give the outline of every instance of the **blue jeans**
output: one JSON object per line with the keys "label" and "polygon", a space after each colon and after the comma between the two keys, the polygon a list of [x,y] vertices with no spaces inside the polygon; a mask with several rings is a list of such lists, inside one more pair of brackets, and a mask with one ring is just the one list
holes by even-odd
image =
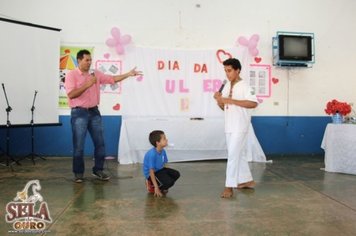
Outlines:
{"label": "blue jeans", "polygon": [[100,111],[96,108],[87,109],[83,108],[72,108],[71,113],[71,120],[73,140],[73,172],[76,174],[80,174],[84,173],[85,168],[83,154],[84,156],[84,147],[86,135],[88,130],[94,145],[94,154],[95,164],[92,170],[97,171],[103,170],[104,163],[105,159],[105,146],[103,133],[103,129]]}

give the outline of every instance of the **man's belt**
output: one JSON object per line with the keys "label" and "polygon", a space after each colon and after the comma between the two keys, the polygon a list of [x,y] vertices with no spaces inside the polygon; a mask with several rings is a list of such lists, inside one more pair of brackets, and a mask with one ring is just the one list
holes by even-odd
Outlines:
{"label": "man's belt", "polygon": [[77,106],[71,109],[80,109],[89,110],[87,111],[98,109],[98,106],[96,106],[88,108]]}

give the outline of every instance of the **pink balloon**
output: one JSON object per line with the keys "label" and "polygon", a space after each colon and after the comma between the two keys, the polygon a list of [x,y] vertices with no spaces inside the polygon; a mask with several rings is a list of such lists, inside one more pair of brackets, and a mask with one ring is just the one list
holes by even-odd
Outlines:
{"label": "pink balloon", "polygon": [[251,36],[250,41],[255,41],[257,43],[259,40],[259,35],[255,34]]}
{"label": "pink balloon", "polygon": [[239,37],[238,40],[239,44],[244,45],[242,46],[247,46],[248,44],[248,40],[244,37]]}
{"label": "pink balloon", "polygon": [[114,47],[117,43],[115,39],[111,38],[110,38],[106,40],[106,45],[109,47]]}
{"label": "pink balloon", "polygon": [[248,46],[249,49],[253,49],[256,48],[257,44],[257,42],[255,41],[251,41],[250,39]]}
{"label": "pink balloon", "polygon": [[116,52],[120,55],[124,54],[124,49],[122,45],[121,44],[117,44],[116,47]]}
{"label": "pink balloon", "polygon": [[253,56],[257,56],[259,53],[258,49],[254,48],[254,49],[249,50],[250,54]]}
{"label": "pink balloon", "polygon": [[123,35],[120,39],[120,43],[123,44],[127,44],[131,42],[131,36],[129,35]]}
{"label": "pink balloon", "polygon": [[127,44],[129,44],[131,41],[131,36],[129,35],[125,35],[121,36],[120,30],[116,27],[111,28],[111,32],[112,38],[108,38],[106,41],[106,45],[109,47],[114,47],[117,53],[117,54],[121,55],[125,53],[124,49],[124,45]]}
{"label": "pink balloon", "polygon": [[120,39],[121,33],[120,35],[120,31],[117,27],[113,27],[111,30],[111,32],[112,36],[116,39]]}

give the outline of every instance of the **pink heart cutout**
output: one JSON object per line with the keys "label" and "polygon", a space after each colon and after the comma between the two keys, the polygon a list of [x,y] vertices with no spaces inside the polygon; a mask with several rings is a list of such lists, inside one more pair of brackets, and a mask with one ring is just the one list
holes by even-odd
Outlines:
{"label": "pink heart cutout", "polygon": [[256,63],[260,63],[262,59],[263,58],[257,57],[254,58],[254,59]]}
{"label": "pink heart cutout", "polygon": [[222,62],[229,58],[232,58],[232,55],[230,53],[223,51],[225,50],[220,49],[218,51],[217,49],[216,55],[220,63],[224,63]]}
{"label": "pink heart cutout", "polygon": [[272,80],[273,84],[277,84],[279,81],[279,79],[277,78],[272,78]]}
{"label": "pink heart cutout", "polygon": [[109,59],[110,58],[110,54],[109,53],[105,53],[104,56],[104,58]]}
{"label": "pink heart cutout", "polygon": [[257,98],[258,103],[262,103],[263,101],[263,99],[259,98]]}
{"label": "pink heart cutout", "polygon": [[141,75],[137,77],[136,76],[136,80],[139,82],[141,82],[143,80],[143,76]]}
{"label": "pink heart cutout", "polygon": [[116,111],[120,110],[121,107],[119,103],[117,103],[117,104],[113,106],[113,110],[117,110]]}

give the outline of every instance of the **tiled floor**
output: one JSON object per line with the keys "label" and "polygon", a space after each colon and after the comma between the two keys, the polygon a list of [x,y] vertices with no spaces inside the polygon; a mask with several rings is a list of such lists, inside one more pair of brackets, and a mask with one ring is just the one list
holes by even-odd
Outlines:
{"label": "tiled floor", "polygon": [[91,175],[92,159],[86,158],[85,182],[80,184],[72,183],[71,158],[58,158],[50,157],[45,160],[37,159],[35,165],[28,159],[20,161],[21,166],[13,165],[13,173],[8,167],[0,166],[0,184],[1,188],[0,205],[0,235],[7,235],[13,228],[13,224],[5,222],[5,216],[8,212],[6,207],[7,203],[14,201],[17,193],[23,190],[29,180],[39,180],[42,188],[39,192],[47,204],[52,223],[45,225],[46,235],[213,235],[356,235],[356,176],[325,172],[319,169],[324,166],[322,157],[288,156],[290,157],[270,157],[274,163],[249,163],[257,185],[255,190],[237,190],[232,199],[223,199],[219,197],[223,189],[226,161],[214,161],[175,163],[169,164],[181,172],[181,177],[165,198],[156,198],[146,192],[140,164],[130,165],[119,165],[113,160],[106,162],[106,171],[113,175],[109,183],[96,180]]}

